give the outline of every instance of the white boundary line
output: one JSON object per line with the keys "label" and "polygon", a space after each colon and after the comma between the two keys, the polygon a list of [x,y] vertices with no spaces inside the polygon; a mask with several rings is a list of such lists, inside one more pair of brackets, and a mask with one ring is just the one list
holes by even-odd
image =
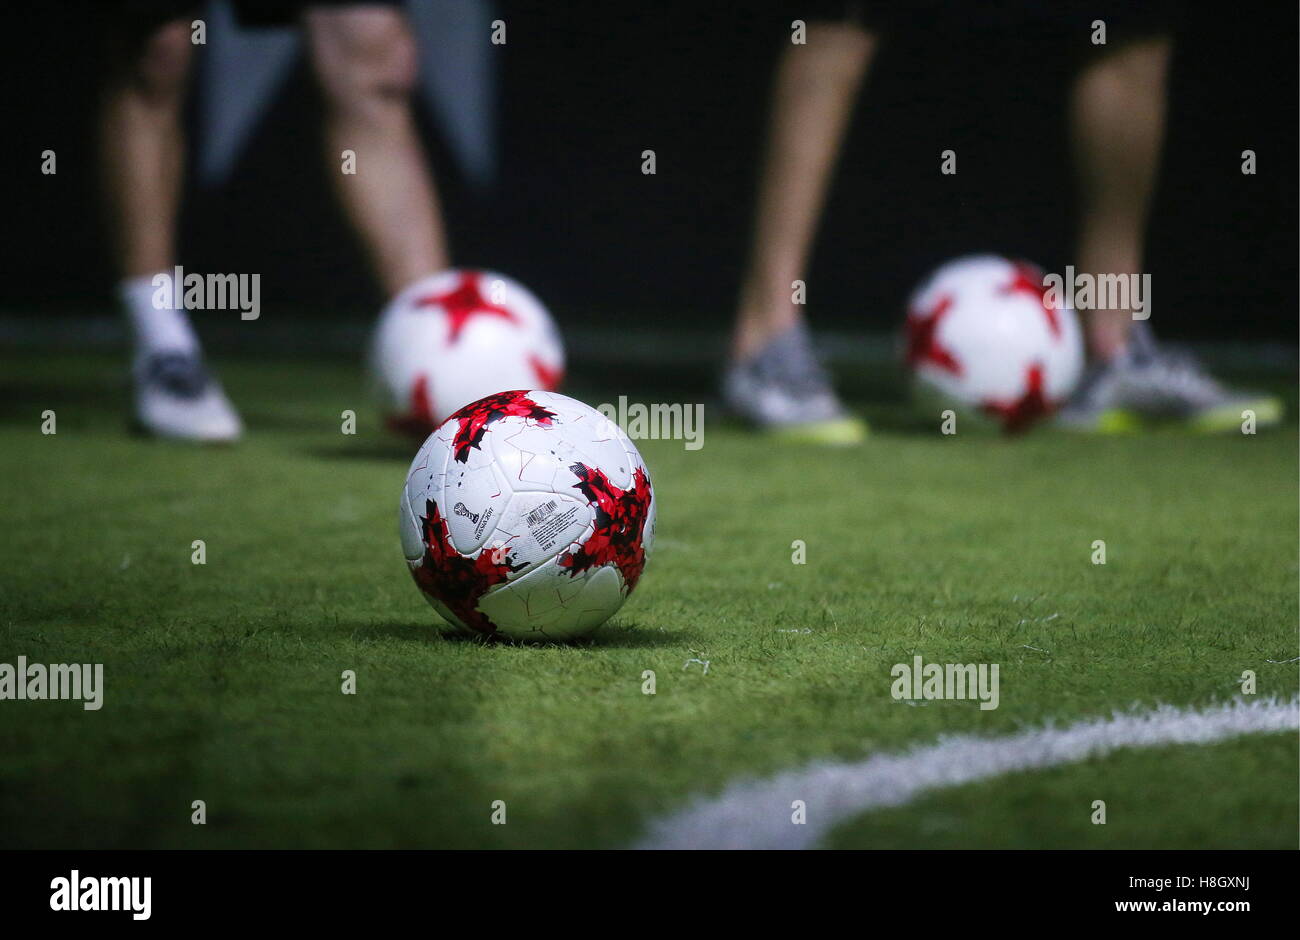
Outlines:
{"label": "white boundary line", "polygon": [[[813,847],[834,827],[869,809],[904,805],[925,792],[992,778],[1005,774],[1072,763],[1126,749],[1166,745],[1211,743],[1249,734],[1300,729],[1300,697],[1283,701],[1273,698],[1254,701],[1236,700],[1199,709],[1160,705],[1153,710],[1116,713],[1109,718],[1088,719],[1063,727],[1045,726],[1002,737],[964,735],[941,737],[936,743],[893,754],[879,754],[855,763],[816,763],[763,780],[737,782],[713,798],[700,798],[680,812],[650,823],[645,836],[633,847],[647,849],[797,849]],[[792,801],[805,801],[806,823],[792,823]]]}

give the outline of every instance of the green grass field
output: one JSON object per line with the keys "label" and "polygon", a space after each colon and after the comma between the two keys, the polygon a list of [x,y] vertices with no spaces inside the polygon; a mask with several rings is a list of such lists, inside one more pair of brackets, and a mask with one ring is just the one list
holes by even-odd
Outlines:
{"label": "green grass field", "polygon": [[[355,365],[247,358],[218,363],[250,430],[237,448],[189,448],[140,439],[126,432],[123,368],[116,358],[0,357],[0,458],[6,495],[0,517],[0,662],[103,662],[104,708],[89,713],[74,702],[0,702],[0,842],[2,847],[612,847],[633,843],[650,820],[744,776],[770,774],[818,759],[855,759],[960,733],[996,734],[1153,704],[1203,705],[1237,696],[1243,670],[1258,674],[1258,696],[1296,696],[1298,473],[1294,419],[1285,431],[1209,438],[1174,433],[1086,439],[1044,430],[1014,440],[974,433],[948,438],[894,415],[888,401],[869,408],[877,432],[865,447],[847,451],[789,449],[713,424],[698,452],[671,441],[641,442],[659,498],[658,543],[637,593],[588,644],[527,648],[447,638],[408,576],[396,536],[396,504],[413,448],[376,427]],[[903,807],[861,815],[825,841],[834,847],[1296,847],[1297,736],[1286,733],[1140,751],[935,792]],[[1000,708],[984,712],[968,701],[909,707],[890,698],[890,667],[920,654],[930,662],[1001,664]],[[595,404],[629,392],[580,378],[568,391]],[[359,433],[339,433],[343,409],[359,411]],[[1089,804],[1106,799],[1108,824],[1090,825]],[[358,694],[340,694],[342,671],[356,670]],[[43,410],[57,412],[57,435],[41,435]],[[192,801],[206,801],[207,825],[191,824]],[[507,825],[491,824],[494,800],[507,802]],[[191,564],[193,540],[206,542],[207,564]],[[657,695],[642,694],[643,670],[656,672]],[[792,541],[805,541],[807,564],[792,564]],[[1091,563],[1095,539],[1106,541],[1107,564]]]}

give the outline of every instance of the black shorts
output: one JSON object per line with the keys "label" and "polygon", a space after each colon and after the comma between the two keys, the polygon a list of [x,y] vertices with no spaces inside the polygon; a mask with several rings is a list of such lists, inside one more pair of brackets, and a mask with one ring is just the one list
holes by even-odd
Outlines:
{"label": "black shorts", "polygon": [[[236,18],[241,25],[252,27],[294,25],[306,9],[317,7],[378,6],[400,6],[403,0],[232,0]],[[201,17],[204,5],[203,0],[110,0],[104,11],[132,31],[136,32],[177,19],[191,19]]]}
{"label": "black shorts", "polygon": [[267,26],[290,25],[297,22],[306,9],[314,7],[376,6],[401,6],[401,0],[233,0],[237,20],[244,26]]}
{"label": "black shorts", "polygon": [[1096,19],[1106,23],[1108,45],[1137,38],[1171,32],[1177,9],[1175,0],[1000,0],[996,2],[970,3],[963,0],[777,0],[782,12],[794,19],[856,23],[864,28],[886,32],[909,29],[973,32],[992,31],[1049,38],[1063,36],[1073,31],[1090,31]]}

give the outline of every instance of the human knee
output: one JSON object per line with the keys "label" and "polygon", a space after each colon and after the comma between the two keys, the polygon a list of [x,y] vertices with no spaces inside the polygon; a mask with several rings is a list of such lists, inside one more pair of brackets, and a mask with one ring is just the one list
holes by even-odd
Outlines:
{"label": "human knee", "polygon": [[147,99],[155,103],[166,104],[174,103],[183,97],[193,55],[193,49],[188,24],[182,21],[175,21],[159,27],[143,38],[135,48],[128,66],[127,76],[131,85],[138,89]]}
{"label": "human knee", "polygon": [[315,69],[327,96],[334,105],[346,105],[378,99],[405,98],[413,88],[417,72],[417,53],[414,39],[404,18],[395,10],[365,10],[336,13],[324,12],[310,22]]}

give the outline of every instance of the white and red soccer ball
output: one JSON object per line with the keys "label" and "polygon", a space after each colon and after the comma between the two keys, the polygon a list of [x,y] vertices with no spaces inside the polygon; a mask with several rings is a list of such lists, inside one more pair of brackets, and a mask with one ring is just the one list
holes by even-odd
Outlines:
{"label": "white and red soccer ball", "polygon": [[911,295],[905,327],[907,364],[925,395],[947,406],[977,411],[994,419],[1007,431],[1020,431],[1056,410],[1074,390],[1082,371],[1084,359],[1082,337],[1076,312],[1068,306],[1054,306],[1043,283],[1044,274],[1037,266],[992,255],[964,257],[941,266]]}
{"label": "white and red soccer ball", "polygon": [[503,391],[481,398],[455,413],[425,441],[410,467],[399,507],[400,536],[408,567],[425,598],[451,625],[470,633],[520,640],[564,640],[588,635],[620,608],[639,581],[654,539],[655,501],[649,475],[637,448],[615,423],[580,401],[547,391]]}
{"label": "white and red soccer ball", "polygon": [[490,393],[513,388],[556,389],[563,375],[565,353],[553,321],[543,304],[521,284],[501,274],[486,271],[448,270],[417,281],[398,294],[382,312],[371,351],[371,365],[390,426],[424,437],[457,409]]}

